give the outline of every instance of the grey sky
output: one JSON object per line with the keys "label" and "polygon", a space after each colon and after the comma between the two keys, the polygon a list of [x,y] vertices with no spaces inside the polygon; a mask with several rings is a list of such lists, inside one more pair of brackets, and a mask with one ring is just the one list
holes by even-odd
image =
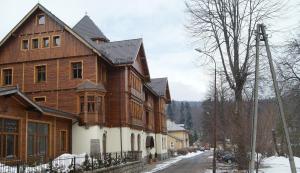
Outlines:
{"label": "grey sky", "polygon": [[[209,82],[211,78],[207,68],[203,67],[197,67],[194,62],[199,58],[198,54],[193,50],[197,46],[191,40],[184,27],[186,17],[185,10],[184,0],[108,0],[74,0],[70,1],[64,0],[28,0],[24,1],[16,0],[2,0],[0,10],[0,38],[2,39],[24,16],[38,1],[67,24],[72,27],[83,17],[86,12],[99,27],[108,38],[112,41],[136,38],[143,38],[149,65],[151,78],[168,76],[172,99],[181,100],[203,100],[208,89]],[[282,16],[284,22],[280,22],[280,26],[277,26],[276,29],[284,30],[285,34],[291,31],[285,27],[290,25],[295,26],[299,20],[292,11],[300,11],[295,8],[285,15]],[[291,0],[289,4],[295,4],[298,0]]]}

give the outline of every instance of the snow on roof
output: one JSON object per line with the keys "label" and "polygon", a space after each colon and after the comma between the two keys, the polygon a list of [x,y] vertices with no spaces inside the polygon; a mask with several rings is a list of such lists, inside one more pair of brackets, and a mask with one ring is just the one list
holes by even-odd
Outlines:
{"label": "snow on roof", "polygon": [[177,124],[174,122],[170,120],[167,120],[167,130],[170,131],[186,131],[186,129],[182,126],[181,125],[183,124]]}

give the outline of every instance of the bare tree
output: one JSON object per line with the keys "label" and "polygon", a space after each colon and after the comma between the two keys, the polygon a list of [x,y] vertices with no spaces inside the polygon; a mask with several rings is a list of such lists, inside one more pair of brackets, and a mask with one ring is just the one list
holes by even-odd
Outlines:
{"label": "bare tree", "polygon": [[187,27],[194,37],[199,38],[201,44],[199,49],[204,55],[213,56],[218,59],[226,78],[226,80],[229,86],[234,92],[235,109],[234,110],[234,119],[236,131],[236,139],[235,141],[238,147],[237,157],[239,169],[247,169],[248,164],[247,155],[247,142],[245,136],[247,136],[242,121],[243,121],[242,112],[243,89],[248,77],[251,73],[251,68],[253,56],[252,47],[254,33],[254,29],[257,23],[274,16],[274,15],[279,9],[281,4],[275,0],[187,0],[186,3],[187,11],[190,17],[189,23]]}

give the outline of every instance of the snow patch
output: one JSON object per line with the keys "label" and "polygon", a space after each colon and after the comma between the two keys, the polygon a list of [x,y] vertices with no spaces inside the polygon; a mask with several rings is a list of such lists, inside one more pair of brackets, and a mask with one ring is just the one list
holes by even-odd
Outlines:
{"label": "snow patch", "polygon": [[205,152],[202,151],[196,151],[198,152],[189,153],[185,155],[174,157],[176,158],[171,158],[171,159],[160,164],[157,164],[155,168],[148,172],[144,172],[147,173],[154,173],[158,171],[162,170],[170,166],[183,159],[191,158],[203,153]]}

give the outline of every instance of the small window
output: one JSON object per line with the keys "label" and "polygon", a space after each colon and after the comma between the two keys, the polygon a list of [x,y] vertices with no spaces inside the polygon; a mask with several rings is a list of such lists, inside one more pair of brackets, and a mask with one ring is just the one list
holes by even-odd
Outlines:
{"label": "small window", "polygon": [[2,78],[3,76],[2,83],[3,81],[3,85],[12,85],[12,81],[13,75],[12,77],[13,74],[12,69],[3,69],[2,74],[3,74]]}
{"label": "small window", "polygon": [[67,151],[67,135],[66,131],[60,131],[60,151],[63,152]]}
{"label": "small window", "polygon": [[95,112],[95,97],[93,96],[88,96],[87,98],[88,112],[91,113]]}
{"label": "small window", "polygon": [[55,47],[59,47],[61,44],[61,40],[60,36],[53,36],[53,46]]}
{"label": "small window", "polygon": [[36,49],[39,48],[39,39],[38,38],[34,38],[33,40],[32,38],[32,49]]}
{"label": "small window", "polygon": [[50,44],[49,39],[49,37],[44,37],[42,41],[42,48],[48,48],[49,46],[49,42]]}
{"label": "small window", "polygon": [[29,48],[29,41],[27,40],[22,40],[22,49],[24,50],[28,50]]}
{"label": "small window", "polygon": [[75,79],[82,79],[82,62],[73,62],[75,63],[71,63],[72,69],[72,78]]}
{"label": "small window", "polygon": [[36,82],[45,82],[46,80],[46,66],[44,65],[40,65],[42,66],[38,66],[34,67],[37,69],[35,69],[36,73]]}
{"label": "small window", "polygon": [[38,24],[40,25],[44,25],[45,23],[45,15],[43,14],[41,14],[37,16]]}
{"label": "small window", "polygon": [[46,101],[46,97],[44,96],[40,97],[34,97],[34,101],[37,102],[45,102]]}

